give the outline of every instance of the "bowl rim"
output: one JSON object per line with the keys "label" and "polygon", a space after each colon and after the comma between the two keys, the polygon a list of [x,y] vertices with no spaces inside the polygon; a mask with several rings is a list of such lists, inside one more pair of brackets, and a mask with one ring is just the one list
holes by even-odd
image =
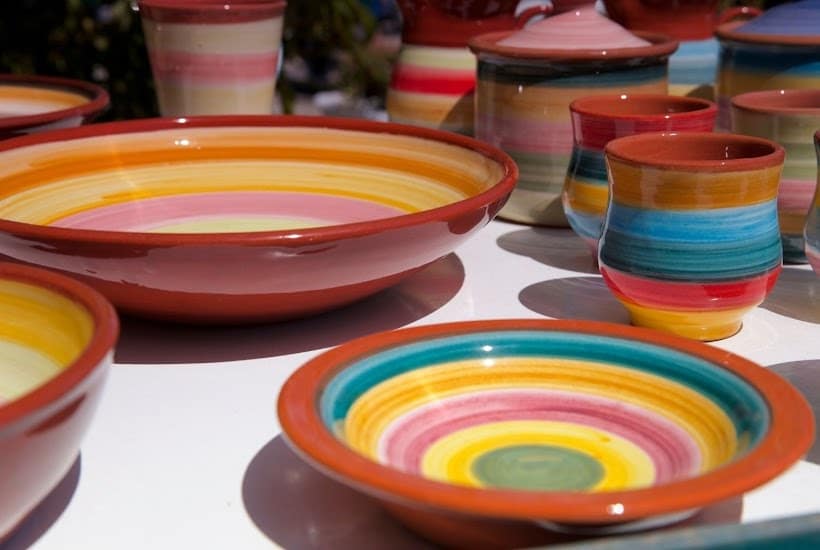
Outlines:
{"label": "bowl rim", "polygon": [[137,0],[138,10],[142,16],[158,23],[234,23],[249,22],[281,16],[286,11],[286,0]]}
{"label": "bowl rim", "polygon": [[[759,113],[778,115],[820,115],[820,89],[787,89],[780,89],[751,91],[736,95],[731,98],[731,105],[737,109]],[[780,104],[777,100],[781,98],[814,99],[814,106],[807,105],[803,106],[789,106]]]}
{"label": "bowl rim", "polygon": [[639,58],[647,58],[668,56],[678,49],[679,42],[665,35],[653,32],[635,31],[633,34],[652,43],[644,46],[613,48],[582,48],[576,49],[534,48],[499,45],[498,42],[516,32],[516,29],[486,33],[475,36],[469,40],[468,45],[471,51],[477,56],[490,55],[507,58],[536,61],[567,62],[609,62],[629,60]]}
{"label": "bowl rim", "polygon": [[768,34],[744,32],[736,30],[739,27],[748,22],[748,20],[740,20],[736,21],[731,21],[717,26],[715,30],[715,34],[718,39],[722,41],[732,41],[752,44],[769,45],[794,46],[803,46],[816,47],[820,46],[820,35],[798,35]]}
{"label": "bowl rim", "polygon": [[[627,521],[699,508],[741,494],[774,478],[805,454],[813,439],[813,414],[804,397],[783,378],[736,354],[692,340],[643,328],[593,321],[528,319],[499,319],[426,325],[367,335],[334,348],[310,360],[291,375],[279,394],[277,409],[283,437],[295,451],[314,466],[340,481],[375,497],[404,504],[487,517],[527,520],[547,520],[570,523],[607,523]],[[739,459],[701,475],[658,486],[632,490],[593,493],[521,491],[464,487],[433,481],[377,463],[348,448],[325,427],[318,412],[318,396],[325,383],[348,363],[372,352],[432,337],[491,331],[534,330],[572,332],[634,340],[670,348],[701,358],[738,376],[755,389],[770,408],[770,429],[756,446]],[[794,429],[793,419],[803,420],[800,430]]]}
{"label": "bowl rim", "polygon": [[0,74],[0,85],[6,85],[22,87],[47,88],[77,93],[88,98],[88,101],[77,106],[34,114],[0,117],[0,131],[7,132],[33,127],[75,116],[88,117],[99,113],[110,106],[110,97],[107,91],[98,85],[85,81],[60,77],[35,75]]}
{"label": "bowl rim", "polygon": [[[784,164],[785,150],[780,144],[768,139],[736,133],[665,131],[658,131],[631,135],[614,139],[607,143],[605,149],[606,159],[657,169],[698,172],[735,172],[769,168]],[[722,146],[730,143],[755,145],[771,150],[763,155],[720,160],[716,159],[701,160],[697,159],[665,159],[650,147],[653,141],[660,140],[676,140],[682,142],[716,143]],[[644,155],[635,154],[636,149],[644,151]]]}
{"label": "bowl rim", "polygon": [[110,244],[143,247],[202,246],[225,245],[299,247],[309,244],[318,244],[425,224],[434,221],[446,221],[505,199],[512,191],[518,177],[518,167],[511,157],[499,148],[472,138],[440,130],[372,120],[319,116],[287,115],[213,115],[195,117],[138,119],[95,124],[34,134],[0,141],[0,158],[4,151],[51,142],[136,132],[149,132],[187,128],[232,127],[301,127],[317,129],[346,130],[378,134],[390,134],[430,140],[470,150],[498,164],[502,170],[500,179],[480,193],[458,201],[426,210],[373,220],[307,228],[264,231],[211,233],[155,233],[66,228],[0,219],[0,231],[36,238],[91,244]]}
{"label": "bowl rim", "polygon": [[105,368],[104,360],[107,355],[113,352],[120,330],[119,319],[112,304],[98,292],[87,285],[70,277],[43,268],[3,261],[0,261],[0,279],[17,281],[46,289],[66,297],[84,308],[92,318],[93,328],[90,340],[80,354],[59,373],[20,397],[0,406],[0,432],[26,418],[40,414],[50,405],[68,393],[99,369]]}
{"label": "bowl rim", "polygon": [[[621,120],[652,121],[673,118],[677,120],[684,120],[690,118],[703,118],[717,115],[717,103],[706,99],[686,96],[677,96],[668,94],[646,93],[610,93],[583,96],[572,101],[569,106],[569,110],[586,118],[599,118],[609,120]],[[685,105],[693,108],[690,110],[667,113],[616,113],[608,112],[605,107],[599,104],[620,100],[626,103],[635,103],[639,104],[644,101],[668,102],[670,104]]]}

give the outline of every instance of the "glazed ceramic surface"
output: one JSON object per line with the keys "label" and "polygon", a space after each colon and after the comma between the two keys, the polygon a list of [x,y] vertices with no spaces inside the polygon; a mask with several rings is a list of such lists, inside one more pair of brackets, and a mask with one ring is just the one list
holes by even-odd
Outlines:
{"label": "glazed ceramic surface", "polygon": [[118,333],[118,322],[112,307],[103,297],[77,281],[43,270],[0,262],[0,469],[3,473],[0,480],[0,542],[4,539],[64,476],[76,458],[82,438],[95,411],[112,358],[112,352]]}
{"label": "glazed ceramic surface", "polygon": [[804,0],[774,7],[751,21],[728,23],[717,28],[717,35],[721,45],[717,83],[717,97],[720,108],[718,127],[724,130],[731,128],[731,98],[742,93],[762,90],[785,89],[816,89],[820,87],[820,0]]}
{"label": "glazed ceramic surface", "polygon": [[[515,35],[508,32],[491,33],[474,38],[470,44],[478,59],[478,80],[476,96],[476,137],[502,148],[515,159],[521,170],[520,180],[509,202],[500,215],[508,220],[539,225],[567,226],[561,203],[561,192],[571,156],[573,144],[569,105],[576,98],[592,94],[619,93],[667,93],[667,59],[677,46],[675,42],[656,36],[635,37],[593,10],[582,10],[548,18],[529,26]],[[564,47],[547,49],[534,47],[548,39]],[[610,49],[605,41],[608,37],[615,44],[631,44],[627,47]],[[513,39],[515,45],[504,45]]]}
{"label": "glazed ceramic surface", "polygon": [[[469,135],[473,134],[474,91],[476,82],[476,60],[467,47],[468,40],[475,35],[490,31],[511,29],[523,25],[530,16],[554,11],[549,1],[532,3],[525,14],[517,9],[519,0],[486,1],[451,0],[446,2],[427,0],[399,0],[398,5],[402,13],[402,47],[393,68],[386,98],[386,109],[391,121],[441,129]],[[559,2],[557,7],[566,8],[574,2]]]}
{"label": "glazed ceramic surface", "polygon": [[783,245],[784,261],[791,263],[805,263],[803,232],[816,184],[816,162],[813,139],[815,131],[820,127],[820,90],[772,90],[742,94],[732,99],[732,128],[734,132],[768,138],[781,144],[787,150],[778,195],[778,217]]}
{"label": "glazed ceramic surface", "polygon": [[563,208],[571,227],[589,246],[593,254],[597,258],[597,249],[609,196],[604,148],[611,139],[640,133],[656,131],[712,131],[717,112],[715,104],[707,100],[663,95],[637,94],[610,95],[581,97],[570,104],[573,134],[573,149],[562,195]]}
{"label": "glazed ceramic surface", "polygon": [[73,127],[92,120],[109,106],[109,95],[104,89],[96,85],[81,81],[54,77],[17,75],[0,75],[0,139],[54,129]]}
{"label": "glazed ceramic surface", "polygon": [[374,122],[315,117],[238,116],[134,121],[93,126],[4,142],[0,148],[0,254],[9,259],[51,267],[82,278],[98,288],[125,312],[197,322],[274,319],[310,314],[348,303],[384,288],[451,251],[493,217],[511,191],[517,174],[515,164],[503,152],[471,139],[438,131]]}
{"label": "glazed ceramic surface", "polygon": [[[793,430],[792,425],[812,425],[811,413],[799,393],[770,372],[739,357],[691,341],[646,330],[610,324],[574,321],[504,320],[433,325],[373,335],[344,344],[308,362],[288,379],[279,397],[279,418],[286,438],[308,461],[336,478],[385,501],[404,520],[420,522],[428,515],[433,526],[439,513],[461,514],[463,522],[478,524],[504,518],[569,529],[635,522],[658,516],[669,518],[746,491],[777,474],[802,455],[811,441],[810,430]],[[425,533],[436,538],[435,527]]]}
{"label": "glazed ceramic surface", "polygon": [[223,114],[270,114],[273,110],[285,5],[285,0],[255,1],[207,0],[139,0],[138,3],[161,114],[168,116]]}
{"label": "glazed ceramic surface", "polygon": [[773,287],[781,270],[782,252],[778,227],[776,197],[785,151],[770,140],[730,134],[692,133],[650,133],[615,139],[606,146],[611,198],[599,247],[599,267],[606,284],[629,311],[633,323],[702,340],[715,340],[729,337],[740,330],[744,314],[761,303]]}
{"label": "glazed ceramic surface", "polygon": [[809,210],[804,231],[805,245],[805,253],[809,262],[816,273],[820,276],[820,129],[815,133],[814,140],[818,165],[817,183],[812,203]]}

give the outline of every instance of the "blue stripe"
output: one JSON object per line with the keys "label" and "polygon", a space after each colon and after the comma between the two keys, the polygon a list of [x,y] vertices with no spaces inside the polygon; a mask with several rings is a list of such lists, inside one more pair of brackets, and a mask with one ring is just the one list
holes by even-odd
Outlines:
{"label": "blue stripe", "polygon": [[727,43],[722,46],[719,64],[722,70],[740,70],[745,72],[771,74],[786,74],[798,76],[813,77],[820,77],[820,46],[811,46],[799,47],[795,46],[757,45],[734,43]]}
{"label": "blue stripe", "polygon": [[660,279],[705,282],[716,282],[742,279],[762,274],[779,266],[782,259],[781,240],[777,221],[776,200],[751,206],[703,210],[655,210],[635,208],[612,201],[609,206],[601,248],[601,261],[608,266],[629,273]]}
{"label": "blue stripe", "polygon": [[449,362],[500,357],[543,357],[577,359],[627,367],[672,380],[691,388],[711,400],[724,411],[734,424],[739,436],[748,433],[753,445],[767,431],[769,422],[768,406],[756,390],[734,374],[700,358],[675,350],[639,341],[592,334],[521,330],[461,334],[411,343],[374,354],[351,364],[329,381],[320,398],[319,407],[323,421],[330,429],[338,421],[344,419],[355,400],[370,388],[395,376],[421,368]]}
{"label": "blue stripe", "polygon": [[604,221],[602,215],[597,215],[579,211],[571,208],[565,208],[567,219],[571,227],[579,236],[596,240],[600,238]]}

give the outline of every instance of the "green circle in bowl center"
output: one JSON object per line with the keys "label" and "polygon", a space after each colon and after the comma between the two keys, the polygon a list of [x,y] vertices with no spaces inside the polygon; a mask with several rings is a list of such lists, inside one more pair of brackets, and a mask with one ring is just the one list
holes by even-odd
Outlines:
{"label": "green circle in bowl center", "polygon": [[604,476],[604,468],[595,458],[585,453],[563,447],[548,445],[514,445],[493,450],[478,457],[472,464],[472,474],[485,485],[503,488],[527,490],[560,491],[580,491],[592,489]]}

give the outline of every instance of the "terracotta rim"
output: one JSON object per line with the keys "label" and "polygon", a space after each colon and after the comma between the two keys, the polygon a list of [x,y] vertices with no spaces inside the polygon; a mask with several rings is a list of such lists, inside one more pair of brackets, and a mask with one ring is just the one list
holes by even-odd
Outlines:
{"label": "terracotta rim", "polygon": [[0,117],[0,130],[6,131],[36,126],[75,116],[87,117],[101,112],[109,106],[110,100],[108,92],[100,86],[85,81],[56,77],[32,75],[22,75],[2,74],[0,78],[0,85],[8,85],[24,87],[49,88],[71,92],[86,96],[88,101],[78,106],[28,115]]}
{"label": "terracotta rim", "polygon": [[820,34],[811,36],[799,35],[787,35],[747,33],[734,30],[748,21],[733,21],[717,26],[715,34],[719,39],[756,44],[780,45],[789,46],[820,46]]}
{"label": "terracotta rim", "polygon": [[[772,479],[802,457],[811,445],[814,421],[811,410],[802,395],[783,379],[750,361],[726,351],[697,342],[647,329],[601,322],[510,319],[506,320],[472,321],[415,327],[366,336],[349,342],[324,353],[305,364],[288,379],[279,395],[278,414],[284,435],[300,454],[323,471],[375,497],[407,504],[481,516],[527,520],[545,519],[564,522],[593,523],[625,521],[697,508],[741,494]],[[348,448],[326,429],[317,411],[318,396],[325,383],[348,363],[378,350],[416,340],[449,334],[511,329],[565,331],[607,335],[668,347],[704,359],[741,377],[757,391],[770,406],[771,422],[769,431],[751,452],[733,462],[699,476],[659,486],[636,490],[593,493],[561,492],[552,493],[470,488],[436,482],[376,463]],[[803,422],[799,430],[792,424],[797,417]]]}
{"label": "terracotta rim", "polygon": [[518,177],[518,169],[511,157],[499,149],[475,139],[444,131],[394,123],[332,117],[283,115],[232,115],[228,116],[206,116],[182,118],[159,118],[123,121],[89,125],[69,129],[46,132],[0,141],[0,152],[38,144],[109,135],[184,128],[231,127],[293,127],[341,129],[378,134],[383,133],[426,139],[472,150],[499,164],[503,170],[502,178],[486,191],[458,202],[419,212],[369,221],[295,230],[258,231],[254,232],[172,234],[75,229],[39,225],[0,219],[0,230],[19,236],[29,236],[33,238],[76,242],[116,244],[141,247],[194,246],[212,245],[277,246],[289,248],[350,238],[438,221],[447,221],[504,199],[512,190]]}
{"label": "terracotta rim", "polygon": [[[587,117],[593,117],[611,120],[658,120],[672,117],[676,119],[699,118],[717,113],[717,106],[714,102],[699,98],[658,94],[608,94],[586,96],[572,101],[569,107],[571,111]],[[646,106],[652,104],[681,107],[686,110],[666,112],[659,109],[653,112],[614,112],[612,106],[629,108],[630,105]]]}
{"label": "terracotta rim", "polygon": [[[617,160],[637,165],[661,169],[704,172],[735,172],[772,167],[783,163],[786,154],[782,146],[768,139],[737,134],[702,132],[650,132],[618,138],[609,142],[605,148],[606,155]],[[702,155],[694,153],[707,147],[718,152],[732,146],[746,148],[751,154],[730,158],[712,158],[704,160]],[[671,147],[658,148],[660,142],[675,143],[674,154],[670,152]],[[677,155],[678,150],[687,155],[682,158]]]}
{"label": "terracotta rim", "polygon": [[216,23],[230,23],[245,22],[270,18],[279,16],[284,13],[286,6],[286,0],[138,0],[137,4],[141,15],[156,22],[175,23],[197,22]]}
{"label": "terracotta rim", "polygon": [[731,100],[734,107],[739,109],[768,114],[820,115],[820,89],[780,89],[749,92],[734,96]]}
{"label": "terracotta rim", "polygon": [[671,55],[678,47],[679,43],[664,35],[656,33],[634,32],[635,35],[651,42],[648,46],[606,49],[544,49],[506,46],[498,45],[497,42],[511,35],[517,30],[508,30],[482,34],[472,38],[468,43],[470,49],[477,55],[495,55],[508,58],[532,60],[565,61],[593,61],[597,62],[620,61],[628,59],[658,57]]}
{"label": "terracotta rim", "polygon": [[0,279],[11,279],[42,287],[63,295],[79,304],[90,313],[93,323],[93,332],[90,340],[81,354],[58,374],[26,394],[0,407],[0,430],[30,415],[35,414],[68,393],[96,370],[109,352],[113,352],[119,333],[119,322],[113,306],[99,293],[81,282],[48,270],[6,262],[0,262]]}

